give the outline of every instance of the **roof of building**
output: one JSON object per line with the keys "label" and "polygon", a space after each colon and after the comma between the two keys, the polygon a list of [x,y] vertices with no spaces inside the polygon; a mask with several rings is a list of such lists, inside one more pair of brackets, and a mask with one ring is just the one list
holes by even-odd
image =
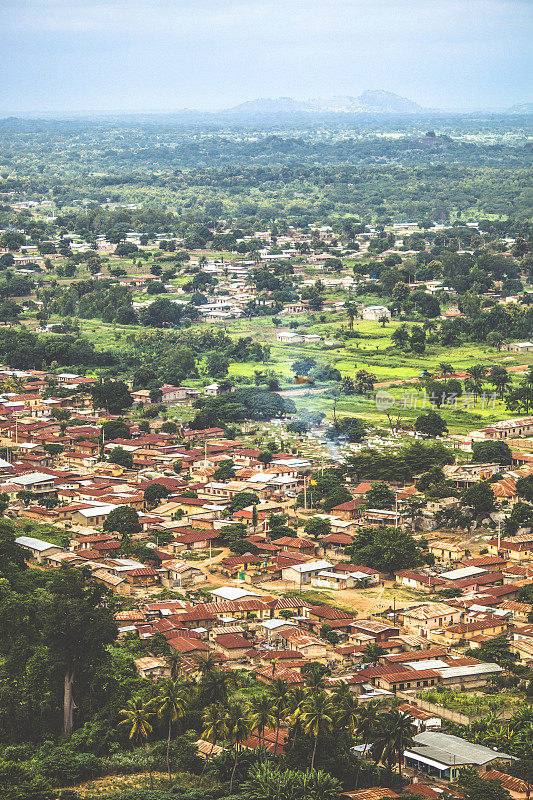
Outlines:
{"label": "roof of building", "polygon": [[238,634],[227,633],[217,636],[215,640],[216,644],[226,649],[248,649],[250,646],[250,642],[242,636]]}
{"label": "roof of building", "polygon": [[405,755],[419,755],[436,761],[448,766],[466,765],[470,764],[480,766],[500,758],[515,760],[512,756],[478,744],[473,744],[457,736],[433,731],[425,731],[413,736],[414,746],[405,751]]}
{"label": "roof of building", "polygon": [[41,551],[41,552],[54,547],[59,547],[59,546],[33,537],[22,536],[15,538],[15,543],[21,546],[34,550]]}

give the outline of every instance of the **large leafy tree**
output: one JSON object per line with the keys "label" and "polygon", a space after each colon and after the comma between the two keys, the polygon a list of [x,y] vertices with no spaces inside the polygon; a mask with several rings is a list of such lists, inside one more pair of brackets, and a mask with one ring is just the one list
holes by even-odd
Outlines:
{"label": "large leafy tree", "polygon": [[126,409],[131,407],[133,403],[133,398],[126,384],[122,381],[105,381],[94,385],[90,390],[94,407],[105,410],[111,414],[120,414]]}
{"label": "large leafy tree", "polygon": [[118,532],[123,539],[127,539],[133,535],[140,532],[142,527],[139,521],[139,515],[131,506],[122,505],[111,511],[102,525],[104,531],[114,532]]}
{"label": "large leafy tree", "polygon": [[362,563],[383,572],[392,573],[398,570],[418,566],[424,562],[422,547],[409,532],[399,529],[387,527],[381,527],[376,529],[364,528],[357,536],[354,543],[346,548],[346,554],[357,563]]}
{"label": "large leafy tree", "polygon": [[44,599],[39,610],[43,642],[56,669],[63,677],[64,684],[63,703],[63,731],[69,735],[72,731],[75,706],[74,695],[74,688],[77,677],[94,669],[97,664],[106,658],[106,647],[117,637],[117,629],[109,611],[101,605],[104,592],[103,587],[91,585],[86,586],[84,573],[68,567],[63,567],[53,575],[48,587],[48,594]]}

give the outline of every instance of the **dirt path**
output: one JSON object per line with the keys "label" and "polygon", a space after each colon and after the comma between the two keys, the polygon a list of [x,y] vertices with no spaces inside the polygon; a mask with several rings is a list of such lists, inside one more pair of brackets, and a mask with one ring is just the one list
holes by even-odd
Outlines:
{"label": "dirt path", "polygon": [[294,397],[303,396],[309,393],[317,394],[329,391],[332,388],[330,387],[321,388],[309,387],[310,386],[302,388],[285,390],[277,392],[280,396],[285,397]]}

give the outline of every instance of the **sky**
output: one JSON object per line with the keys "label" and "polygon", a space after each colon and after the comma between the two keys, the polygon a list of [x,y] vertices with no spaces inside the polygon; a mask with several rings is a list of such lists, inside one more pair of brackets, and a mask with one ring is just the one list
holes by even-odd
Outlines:
{"label": "sky", "polygon": [[0,114],[70,114],[89,111],[174,111],[182,108],[217,110],[259,97],[289,96],[299,100],[336,95],[357,95],[366,89],[384,89],[412,99],[423,106],[456,109],[496,108],[531,101],[533,0],[0,0]]}

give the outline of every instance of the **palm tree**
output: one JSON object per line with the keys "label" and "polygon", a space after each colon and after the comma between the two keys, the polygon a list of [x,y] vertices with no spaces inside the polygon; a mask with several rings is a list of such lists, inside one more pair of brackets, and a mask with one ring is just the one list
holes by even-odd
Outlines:
{"label": "palm tree", "polygon": [[176,722],[184,716],[188,705],[188,698],[184,687],[171,680],[169,680],[163,684],[157,700],[158,706],[158,718],[166,717],[168,720],[168,730],[166,756],[167,769],[169,777],[169,785],[172,786],[172,777],[170,765],[170,747],[172,728],[172,724]]}
{"label": "palm tree", "polygon": [[486,367],[482,365],[474,365],[466,370],[466,371],[469,376],[465,381],[465,387],[473,393],[474,397],[474,407],[478,396],[481,392],[486,374]]}
{"label": "palm tree", "polygon": [[348,317],[349,329],[351,331],[353,331],[354,320],[357,315],[357,307],[353,301],[347,300],[344,304],[344,308],[346,311]]}
{"label": "palm tree", "polygon": [[495,388],[498,392],[501,399],[503,399],[505,391],[512,382],[512,379],[505,368],[499,365],[492,366],[492,368],[488,376],[488,380]]}
{"label": "palm tree", "polygon": [[126,718],[119,725],[129,725],[130,729],[129,736],[130,740],[142,741],[144,746],[146,757],[147,767],[149,771],[150,779],[150,787],[153,791],[153,776],[150,761],[147,741],[149,736],[153,729],[150,721],[153,716],[151,703],[143,703],[142,697],[135,697],[129,701],[124,709],[118,713]]}
{"label": "palm tree", "polygon": [[451,377],[454,373],[454,369],[452,365],[448,362],[440,362],[437,366],[438,373],[439,377],[446,379],[447,377]]}
{"label": "palm tree", "polygon": [[327,667],[317,662],[311,662],[305,665],[304,666],[301,671],[302,676],[306,684],[307,688],[313,691],[319,690],[325,688],[325,678],[329,671]]}
{"label": "palm tree", "polygon": [[196,665],[196,670],[201,677],[205,676],[216,671],[217,667],[217,662],[215,654],[212,652],[199,652],[192,657]]}
{"label": "palm tree", "polygon": [[277,749],[281,722],[288,708],[290,696],[289,688],[287,682],[280,678],[276,678],[270,685],[268,691],[268,695],[272,705],[273,713],[276,719],[276,738],[274,754],[277,754]]}
{"label": "palm tree", "polygon": [[241,745],[248,737],[251,731],[250,722],[245,708],[237,703],[230,706],[226,715],[225,722],[228,732],[229,738],[235,749],[235,757],[230,782],[229,793],[232,794],[233,783]]}
{"label": "palm tree", "polygon": [[222,706],[218,704],[212,704],[205,709],[202,715],[202,739],[212,743],[211,749],[208,756],[206,756],[204,767],[203,767],[198,786],[201,784],[209,758],[211,758],[214,747],[217,741],[222,739],[228,734],[226,715]]}
{"label": "palm tree", "polygon": [[261,754],[261,746],[265,747],[265,729],[269,728],[272,729],[276,724],[276,718],[272,712],[272,706],[270,698],[266,692],[253,698],[250,709],[250,722],[252,730],[259,729],[259,749]]}
{"label": "palm tree", "polygon": [[386,655],[386,651],[376,643],[368,643],[363,653],[363,658],[365,662],[370,662],[376,664],[382,656]]}
{"label": "palm tree", "polygon": [[357,696],[348,690],[348,693],[343,695],[338,704],[338,708],[336,718],[337,722],[341,727],[346,729],[351,735],[358,724],[358,701]]}
{"label": "palm tree", "polygon": [[416,733],[416,729],[409,714],[401,712],[396,709],[392,709],[388,715],[392,732],[394,750],[397,755],[398,771],[401,776],[401,766],[405,749],[413,744],[413,737]]}
{"label": "palm tree", "polygon": [[297,713],[302,723],[304,733],[314,736],[314,744],[311,762],[311,769],[314,769],[314,764],[319,734],[332,730],[335,723],[335,709],[331,700],[324,691],[317,691],[308,695],[301,705]]}
{"label": "palm tree", "polygon": [[215,668],[214,672],[209,672],[201,678],[198,687],[198,693],[204,706],[217,702],[226,707],[228,700],[228,692],[229,684],[232,679],[232,675]]}
{"label": "palm tree", "polygon": [[[363,755],[366,753],[367,747],[373,736],[376,726],[378,716],[377,711],[377,704],[374,702],[370,702],[366,706],[362,706],[359,711],[358,720],[355,732],[357,736],[362,737],[364,746]],[[359,769],[356,778],[356,788],[358,783]]]}
{"label": "palm tree", "polygon": [[167,662],[170,668],[170,676],[173,681],[176,681],[179,675],[181,669],[182,661],[182,656],[180,652],[174,649],[167,658]]}

